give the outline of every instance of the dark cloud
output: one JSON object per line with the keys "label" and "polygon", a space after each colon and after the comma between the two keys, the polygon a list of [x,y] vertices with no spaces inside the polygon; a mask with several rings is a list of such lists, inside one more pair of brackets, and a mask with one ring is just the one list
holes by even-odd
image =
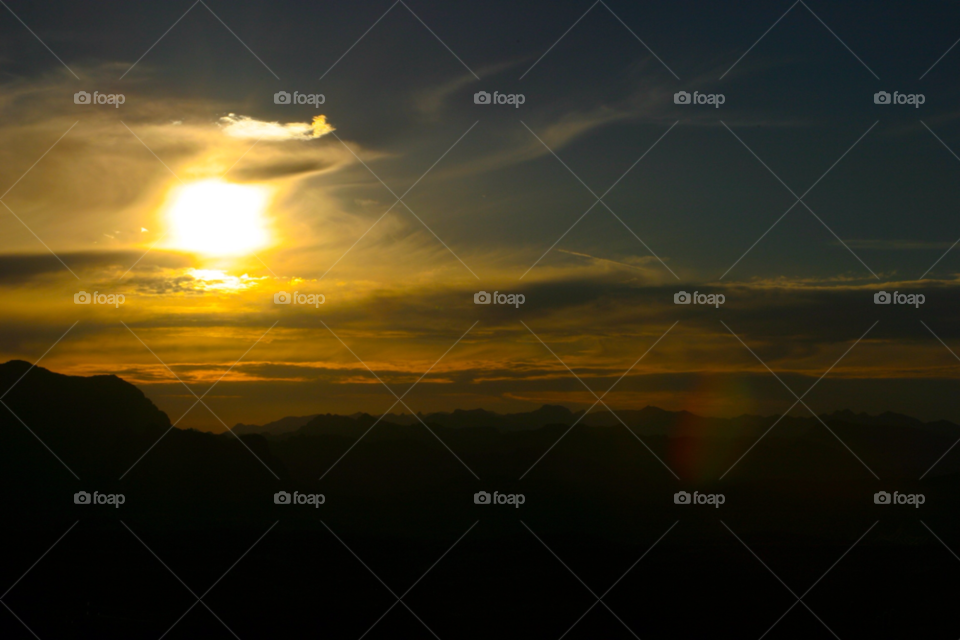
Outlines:
{"label": "dark cloud", "polygon": [[143,267],[153,266],[158,267],[175,268],[188,266],[191,261],[189,256],[171,252],[155,251],[145,258],[142,251],[107,251],[60,252],[56,255],[48,254],[0,254],[0,285],[20,285],[52,275],[73,278],[65,268],[64,263],[78,274],[96,274],[101,277],[104,271],[125,270],[129,269],[139,260]]}

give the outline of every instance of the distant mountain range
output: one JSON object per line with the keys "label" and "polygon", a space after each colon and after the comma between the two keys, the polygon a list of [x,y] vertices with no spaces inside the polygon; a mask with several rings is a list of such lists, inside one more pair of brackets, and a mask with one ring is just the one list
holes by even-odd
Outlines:
{"label": "distant mountain range", "polygon": [[[573,412],[562,406],[545,405],[535,411],[510,414],[500,414],[481,409],[461,410],[414,415],[402,413],[385,414],[381,419],[382,423],[397,425],[410,425],[417,424],[422,420],[430,424],[451,428],[492,427],[502,431],[533,429],[552,424],[573,424],[583,412]],[[336,416],[332,414],[315,414],[309,416],[287,417],[260,426],[239,423],[232,429],[236,434],[257,433],[276,436],[296,431],[312,423],[316,427],[334,422],[344,416]],[[371,416],[365,413],[356,413],[347,417],[359,423],[366,423]]]}
{"label": "distant mountain range", "polygon": [[[745,415],[734,418],[707,418],[684,411],[667,411],[651,405],[639,410],[595,411],[582,418],[584,411],[573,411],[560,405],[544,405],[533,411],[504,414],[478,409],[420,414],[388,413],[380,417],[361,412],[345,416],[334,414],[316,414],[305,416],[290,416],[262,425],[238,423],[232,429],[235,434],[260,434],[266,436],[279,436],[295,433],[314,433],[358,426],[368,426],[379,419],[380,424],[406,426],[425,423],[454,429],[488,427],[507,432],[536,429],[550,425],[571,425],[578,422],[586,426],[616,426],[624,423],[646,435],[694,436],[735,437],[748,430],[769,426],[771,417]],[[825,421],[841,422],[853,425],[885,427],[905,427],[948,436],[955,433],[960,438],[960,426],[948,421],[924,422],[905,415],[889,412],[874,416],[842,410],[819,416]],[[787,419],[779,435],[798,435],[817,422],[814,418]]]}
{"label": "distant mountain range", "polygon": [[319,414],[305,416],[290,416],[262,425],[238,423],[231,429],[235,434],[240,435],[255,433],[274,435],[278,435],[296,430],[308,423]]}
{"label": "distant mountain range", "polygon": [[[47,467],[58,464],[45,448],[55,453],[74,473],[118,478],[135,465],[138,472],[171,456],[181,465],[193,457],[205,460],[203,475],[215,475],[235,466],[268,468],[279,477],[315,478],[358,442],[358,451],[379,452],[383,442],[405,442],[394,454],[418,456],[438,449],[445,462],[454,461],[443,448],[449,447],[466,461],[490,465],[489,472],[518,477],[577,422],[577,426],[559,447],[583,446],[599,459],[615,459],[627,450],[654,469],[663,467],[644,450],[645,444],[683,479],[685,473],[717,478],[760,439],[760,443],[738,472],[763,477],[780,477],[812,468],[828,473],[867,473],[866,466],[879,476],[919,477],[960,438],[960,426],[944,421],[927,423],[891,412],[875,416],[842,411],[820,417],[829,429],[814,417],[742,416],[731,418],[713,418],[649,407],[640,410],[600,411],[586,415],[548,404],[530,412],[499,414],[480,409],[422,414],[388,414],[379,419],[364,412],[348,416],[329,414],[285,418],[262,426],[238,424],[233,433],[215,434],[171,428],[170,420],[139,389],[115,376],[76,377],[57,374],[19,360],[0,364],[0,389],[14,388],[4,400],[12,412],[0,410],[0,425],[6,426],[3,458],[9,458],[8,471],[29,463]],[[934,477],[960,472],[960,456],[946,456],[933,470]]]}

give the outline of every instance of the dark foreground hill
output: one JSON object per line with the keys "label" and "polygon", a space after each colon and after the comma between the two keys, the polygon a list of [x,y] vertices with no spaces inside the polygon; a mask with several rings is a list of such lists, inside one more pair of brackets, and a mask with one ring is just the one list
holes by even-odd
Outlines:
{"label": "dark foreground hill", "polygon": [[[4,520],[0,582],[10,614],[0,616],[0,638],[32,638],[68,638],[229,638],[362,637],[439,637],[443,638],[548,637],[589,638],[759,637],[776,623],[769,638],[952,637],[960,634],[952,603],[960,563],[943,544],[960,551],[958,450],[950,451],[960,427],[889,414],[868,416],[844,412],[820,417],[709,418],[651,408],[583,415],[557,406],[509,416],[473,410],[416,416],[318,415],[278,435],[211,434],[177,429],[137,388],[113,376],[71,377],[12,361],[0,366],[0,394],[13,387],[0,404],[0,474]],[[923,496],[922,506],[874,504],[877,491]],[[674,494],[683,492],[724,496],[722,505],[675,504]],[[74,504],[75,493],[123,495],[123,505]],[[476,504],[475,493],[523,495],[523,504]],[[276,504],[276,493],[323,495],[321,504]],[[778,577],[798,595],[817,584],[800,606]],[[584,584],[599,596],[616,583],[600,605]]]}

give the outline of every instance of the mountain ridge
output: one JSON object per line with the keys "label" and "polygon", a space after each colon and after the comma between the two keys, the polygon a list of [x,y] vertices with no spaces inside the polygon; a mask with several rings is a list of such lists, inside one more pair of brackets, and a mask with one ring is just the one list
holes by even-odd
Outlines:
{"label": "mountain ridge", "polygon": [[[444,445],[468,458],[488,461],[490,472],[521,473],[563,438],[565,447],[575,442],[593,462],[619,457],[620,449],[644,445],[686,474],[697,459],[708,460],[717,476],[757,443],[779,464],[767,464],[753,473],[768,476],[786,473],[777,465],[787,465],[791,474],[818,467],[820,458],[836,456],[837,469],[848,469],[854,450],[884,474],[917,477],[936,463],[935,476],[960,472],[960,460],[949,456],[938,462],[956,441],[960,426],[944,421],[928,423],[890,412],[876,416],[844,410],[818,418],[810,416],[741,416],[733,418],[706,418],[686,411],[673,412],[656,407],[588,413],[550,404],[528,412],[502,414],[480,409],[412,415],[391,413],[379,418],[370,414],[289,416],[282,433],[212,433],[179,428],[135,386],[114,375],[86,376],[61,375],[19,360],[0,365],[0,387],[10,391],[4,400],[10,411],[0,410],[8,470],[56,464],[44,446],[76,474],[118,477],[135,468],[135,475],[155,466],[185,464],[179,471],[193,482],[220,482],[226,469],[251,469],[281,477],[288,472],[307,477],[326,461],[331,464],[354,447],[384,463],[392,458],[419,457]],[[764,457],[753,455],[747,465]]]}

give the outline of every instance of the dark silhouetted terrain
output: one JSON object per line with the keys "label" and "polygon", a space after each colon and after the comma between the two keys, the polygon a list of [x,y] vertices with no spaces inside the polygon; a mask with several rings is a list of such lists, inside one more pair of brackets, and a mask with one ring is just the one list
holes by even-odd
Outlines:
{"label": "dark silhouetted terrain", "polygon": [[[755,445],[779,416],[720,419],[654,409],[579,414],[556,405],[509,416],[477,410],[421,415],[428,428],[413,416],[315,415],[218,435],[178,429],[137,388],[113,376],[67,377],[16,360],[0,366],[0,389],[13,388],[0,405],[0,469],[4,490],[4,550],[0,570],[3,601],[42,638],[160,638],[232,637],[218,617],[240,638],[360,637],[373,626],[366,638],[434,637],[410,610],[440,638],[559,638],[587,611],[566,638],[630,638],[666,638],[753,637],[784,638],[827,638],[833,635],[800,603],[778,621],[796,600],[777,577],[798,595],[817,583],[803,601],[840,638],[883,637],[951,638],[960,635],[954,604],[960,563],[940,541],[960,551],[960,526],[955,515],[960,486],[960,453],[953,449],[920,481],[920,477],[960,438],[960,427],[890,414],[870,416],[841,412],[823,417],[785,417]],[[925,495],[922,507],[874,504],[873,494],[878,491]],[[675,491],[725,495],[722,507],[674,504]],[[125,495],[122,507],[73,504],[77,491]],[[525,495],[521,507],[474,504],[478,491]],[[322,507],[273,503],[277,491],[325,495]],[[0,617],[0,638],[31,637],[13,616]],[[76,522],[76,526],[18,583],[20,576]],[[600,605],[564,563],[599,596],[616,583]],[[400,604],[364,563],[399,597],[415,584]]]}

